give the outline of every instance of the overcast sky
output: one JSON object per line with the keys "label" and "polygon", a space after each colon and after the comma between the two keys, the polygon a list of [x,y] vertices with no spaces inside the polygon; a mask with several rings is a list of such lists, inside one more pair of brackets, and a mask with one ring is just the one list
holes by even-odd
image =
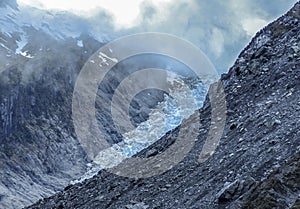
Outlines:
{"label": "overcast sky", "polygon": [[58,10],[67,11],[79,16],[86,20],[80,24],[87,24],[83,28],[95,36],[99,36],[103,33],[126,34],[151,31],[171,33],[192,42],[204,51],[215,65],[219,72],[226,72],[240,52],[247,44],[255,33],[260,29],[287,11],[298,0],[151,0],[62,0],[18,0],[19,6],[24,7],[27,5],[48,10]]}

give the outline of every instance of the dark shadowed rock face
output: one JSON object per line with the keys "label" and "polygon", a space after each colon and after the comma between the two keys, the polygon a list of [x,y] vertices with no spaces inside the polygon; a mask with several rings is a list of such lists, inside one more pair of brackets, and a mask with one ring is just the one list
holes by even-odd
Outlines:
{"label": "dark shadowed rock face", "polygon": [[239,199],[240,204],[242,208],[279,208],[300,208],[299,202],[300,200],[299,193],[300,195],[300,153],[298,152],[295,157],[285,163],[277,169],[270,174],[267,178],[262,181],[255,187]]}
{"label": "dark shadowed rock face", "polygon": [[[13,55],[7,59],[6,63],[14,63],[2,72],[0,78],[0,157],[0,208],[18,208],[28,205],[38,198],[49,196],[69,184],[70,180],[79,176],[85,172],[88,159],[79,144],[74,133],[71,121],[71,106],[74,78],[84,62],[85,57],[80,58],[79,54],[83,54],[82,49],[78,48],[71,40],[61,43],[44,34],[41,34],[47,37],[48,42],[43,46],[36,42],[29,43],[26,47],[32,47],[31,44],[36,44],[45,49],[49,47],[49,51],[45,50],[38,53],[34,59],[27,59],[19,55]],[[59,49],[69,55],[62,58],[58,58],[55,50],[63,46],[64,50]],[[95,48],[86,49],[90,54]],[[35,37],[38,39],[40,34],[36,31]],[[7,47],[14,47],[7,43]],[[47,44],[52,44],[51,48]],[[1,47],[1,51],[6,50]]]}
{"label": "dark shadowed rock face", "polygon": [[[93,178],[71,186],[49,198],[42,199],[30,208],[118,208],[122,209],[129,208],[261,208],[299,208],[300,184],[299,186],[300,117],[300,2],[285,15],[259,32],[256,36],[240,55],[233,67],[220,79],[226,93],[227,109],[227,119],[223,135],[216,151],[205,163],[198,163],[199,154],[207,135],[210,122],[211,105],[208,98],[200,112],[200,119],[201,123],[198,137],[193,148],[186,158],[176,166],[163,174],[145,179],[133,179],[121,177],[102,170]],[[166,134],[160,141],[138,154],[142,157],[146,158],[161,152],[173,143],[178,133],[178,128]],[[193,115],[189,120],[184,121],[180,128],[191,127]]]}

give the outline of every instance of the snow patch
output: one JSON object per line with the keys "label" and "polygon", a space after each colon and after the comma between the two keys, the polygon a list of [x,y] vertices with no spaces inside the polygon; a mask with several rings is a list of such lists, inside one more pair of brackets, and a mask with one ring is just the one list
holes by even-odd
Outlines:
{"label": "snow patch", "polygon": [[99,63],[99,66],[102,67],[104,65],[109,66],[108,60],[112,61],[113,62],[118,63],[118,59],[110,57],[102,52],[99,52],[98,58],[99,57],[101,59]]}
{"label": "snow patch", "polygon": [[20,39],[19,41],[16,41],[18,47],[17,48],[15,51],[16,54],[20,54],[22,53],[22,49],[26,46],[28,42],[27,43],[27,39],[23,34],[22,36],[21,34]]}
{"label": "snow patch", "polygon": [[26,52],[21,52],[20,55],[24,56],[24,57],[32,59],[30,58],[34,58],[35,57],[28,53],[30,52],[26,51],[24,51]]}
{"label": "snow patch", "polygon": [[4,44],[0,43],[0,46],[4,48],[9,51],[11,51],[11,49],[10,49],[6,46]]}
{"label": "snow patch", "polygon": [[114,58],[108,56],[102,52],[99,53],[99,59],[100,57],[103,58],[106,62],[105,58],[112,61],[116,63],[118,62],[118,59]]}
{"label": "snow patch", "polygon": [[84,45],[83,46],[83,41],[81,40],[77,40],[77,46],[79,47],[83,47]]}
{"label": "snow patch", "polygon": [[22,51],[23,49],[27,44],[28,43],[27,38],[23,35],[20,36],[20,41],[17,41],[17,46],[18,46],[16,50],[15,49],[15,54],[18,54],[23,56],[27,58],[34,58],[34,56],[30,55],[31,54],[27,51],[22,52],[24,51]]}

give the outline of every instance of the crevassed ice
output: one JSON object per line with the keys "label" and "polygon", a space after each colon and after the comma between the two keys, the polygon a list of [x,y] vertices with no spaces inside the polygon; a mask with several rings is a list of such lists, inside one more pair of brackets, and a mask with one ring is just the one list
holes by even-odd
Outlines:
{"label": "crevassed ice", "polygon": [[[172,84],[177,84],[175,89],[172,90],[173,97],[166,94],[163,102],[160,102],[155,109],[153,109],[149,115],[149,119],[141,124],[135,129],[123,135],[124,139],[123,141],[107,149],[100,152],[94,161],[95,164],[91,167],[89,171],[78,180],[70,182],[72,183],[76,183],[92,177],[98,173],[102,169],[114,167],[120,163],[125,159],[134,155],[155,142],[163,136],[164,134],[180,125],[183,119],[187,118],[191,115],[198,109],[202,107],[207,93],[207,88],[198,80],[194,80],[191,90],[186,84],[182,83],[182,80],[175,77],[169,77],[168,82]],[[180,106],[174,97],[183,98],[183,101]],[[191,103],[195,103],[195,105],[191,105]]]}

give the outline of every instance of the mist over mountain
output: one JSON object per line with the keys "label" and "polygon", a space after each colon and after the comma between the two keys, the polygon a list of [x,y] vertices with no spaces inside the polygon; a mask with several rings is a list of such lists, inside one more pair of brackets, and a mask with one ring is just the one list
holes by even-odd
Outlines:
{"label": "mist over mountain", "polygon": [[[244,1],[230,0],[229,2],[211,1],[207,2],[203,1],[188,1],[181,0],[174,3],[171,1],[167,3],[157,4],[154,2],[144,1],[140,6],[140,12],[136,18],[130,25],[125,27],[119,26],[116,22],[116,17],[108,10],[98,7],[89,12],[75,13],[71,11],[49,9],[33,4],[24,4],[20,0],[17,11],[1,12],[1,31],[8,33],[18,32],[26,34],[21,28],[26,27],[32,27],[37,30],[41,30],[50,35],[56,39],[73,38],[77,38],[83,33],[91,36],[95,39],[103,43],[114,39],[123,35],[151,31],[168,33],[173,34],[190,41],[203,50],[213,62],[219,73],[226,72],[228,68],[232,65],[237,55],[250,40],[250,39],[258,30],[290,8],[295,1],[276,0],[271,6],[267,1]],[[16,10],[16,1],[4,1],[3,5],[10,5]]]}

